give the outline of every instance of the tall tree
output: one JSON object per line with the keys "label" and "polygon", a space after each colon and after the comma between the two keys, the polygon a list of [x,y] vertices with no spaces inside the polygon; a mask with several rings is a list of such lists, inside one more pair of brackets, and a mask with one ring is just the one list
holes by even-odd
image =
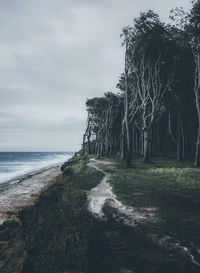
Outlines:
{"label": "tall tree", "polygon": [[194,5],[189,16],[189,24],[186,29],[189,30],[191,37],[191,46],[193,54],[195,64],[194,77],[194,89],[196,106],[198,118],[198,130],[196,144],[195,162],[195,166],[198,167],[200,166],[200,1],[194,1]]}
{"label": "tall tree", "polygon": [[129,80],[129,76],[133,57],[134,51],[133,53],[132,32],[132,28],[128,27],[127,27],[123,29],[122,37],[123,35],[123,44],[125,47],[125,53],[124,74],[124,116],[122,122],[122,138],[121,151],[121,155],[122,159],[126,161],[127,166],[131,165],[132,151],[132,143],[130,117],[130,110],[129,105],[130,97]]}
{"label": "tall tree", "polygon": [[[134,76],[135,87],[133,92],[138,94],[133,96],[137,99],[137,105],[136,109],[140,110],[139,126],[143,133],[143,151],[144,161],[149,161],[149,134],[163,100],[163,96],[170,86],[172,77],[172,67],[166,64],[169,62],[166,58],[166,50],[169,54],[168,45],[168,41],[170,37],[163,25],[160,21],[158,15],[150,11],[142,14],[135,20],[134,37],[135,50],[134,59],[132,63],[132,69]],[[166,65],[168,68],[168,76],[166,76],[165,69]],[[134,104],[134,110],[135,108],[135,102]]]}

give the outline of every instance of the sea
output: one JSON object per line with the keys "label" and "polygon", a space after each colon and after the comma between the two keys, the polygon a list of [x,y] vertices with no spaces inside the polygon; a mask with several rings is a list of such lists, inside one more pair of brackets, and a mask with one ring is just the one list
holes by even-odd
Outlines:
{"label": "sea", "polygon": [[36,173],[43,169],[50,168],[51,166],[55,166],[63,163],[69,159],[74,153],[72,152],[0,152],[0,184],[10,181],[11,182],[16,182],[19,178],[27,175]]}

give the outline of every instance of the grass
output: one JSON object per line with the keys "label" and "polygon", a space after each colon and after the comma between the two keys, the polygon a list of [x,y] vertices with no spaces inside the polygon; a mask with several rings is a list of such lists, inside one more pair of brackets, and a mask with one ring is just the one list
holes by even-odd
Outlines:
{"label": "grass", "polygon": [[[9,272],[35,273],[46,272],[50,273],[63,272],[67,270],[76,270],[79,272],[86,272],[87,268],[87,259],[90,237],[94,233],[95,220],[85,208],[86,204],[86,191],[98,184],[102,177],[101,173],[88,167],[85,160],[80,159],[72,159],[70,163],[73,170],[73,175],[69,176],[64,175],[57,177],[57,182],[40,195],[39,199],[34,206],[26,208],[19,213],[20,225],[13,221],[7,221],[0,227],[0,235],[4,241],[8,240],[4,249],[1,245],[0,252],[0,260],[2,257],[2,264],[0,270],[2,273]],[[14,237],[17,233],[17,238]]]}
{"label": "grass", "polygon": [[0,273],[62,273],[66,272],[93,273],[120,273],[122,268],[129,268],[136,272],[162,273],[173,272],[179,273],[196,272],[196,268],[189,263],[185,259],[171,253],[167,253],[163,248],[156,245],[149,239],[152,234],[162,238],[168,236],[186,246],[191,245],[200,248],[200,170],[193,168],[190,162],[179,163],[170,158],[154,158],[152,164],[143,164],[141,158],[135,159],[131,168],[125,168],[119,158],[109,158],[113,165],[100,165],[103,169],[113,174],[111,182],[114,191],[122,202],[137,208],[146,207],[157,207],[157,221],[145,221],[137,228],[132,228],[116,223],[112,219],[107,222],[102,222],[93,217],[86,209],[87,200],[86,192],[97,185],[102,178],[102,174],[94,169],[87,166],[88,157],[74,157],[62,167],[63,175],[57,177],[57,181],[44,192],[40,196],[36,204],[21,211],[19,215],[20,222],[6,221],[0,228]]}
{"label": "grass", "polygon": [[200,248],[200,170],[193,167],[191,162],[178,162],[171,158],[161,157],[153,158],[153,163],[147,164],[142,163],[142,159],[138,157],[133,162],[133,166],[129,168],[125,168],[118,158],[113,166],[103,165],[104,170],[113,174],[113,178],[110,182],[114,191],[122,202],[137,208],[146,207],[153,207],[157,208],[157,213],[158,221],[144,221],[142,227],[146,232],[153,233],[160,237],[168,236],[172,236],[177,240],[185,244],[190,244],[194,245],[198,248]]}

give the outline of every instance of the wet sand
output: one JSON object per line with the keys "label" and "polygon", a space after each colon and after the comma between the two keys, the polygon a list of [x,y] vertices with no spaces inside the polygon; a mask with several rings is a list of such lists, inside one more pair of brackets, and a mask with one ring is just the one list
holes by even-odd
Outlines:
{"label": "wet sand", "polygon": [[17,179],[15,183],[11,181],[0,185],[0,224],[2,224],[5,220],[10,219],[17,218],[18,211],[24,208],[24,207],[32,205],[37,199],[42,191],[45,189],[55,181],[55,177],[61,173],[60,168],[60,164],[55,166],[51,166],[47,168],[39,170],[39,171],[34,173],[28,174],[24,176]]}

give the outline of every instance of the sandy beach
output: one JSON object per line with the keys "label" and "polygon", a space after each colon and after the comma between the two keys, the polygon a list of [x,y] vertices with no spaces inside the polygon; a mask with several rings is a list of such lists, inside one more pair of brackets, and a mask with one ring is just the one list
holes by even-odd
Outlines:
{"label": "sandy beach", "polygon": [[15,183],[11,182],[11,181],[0,185],[0,224],[2,224],[5,220],[12,219],[17,217],[18,211],[27,206],[31,205],[36,201],[40,194],[43,190],[54,182],[54,178],[61,173],[60,168],[60,164],[55,166],[51,166],[44,169],[44,168],[34,173],[28,174],[22,177]]}

